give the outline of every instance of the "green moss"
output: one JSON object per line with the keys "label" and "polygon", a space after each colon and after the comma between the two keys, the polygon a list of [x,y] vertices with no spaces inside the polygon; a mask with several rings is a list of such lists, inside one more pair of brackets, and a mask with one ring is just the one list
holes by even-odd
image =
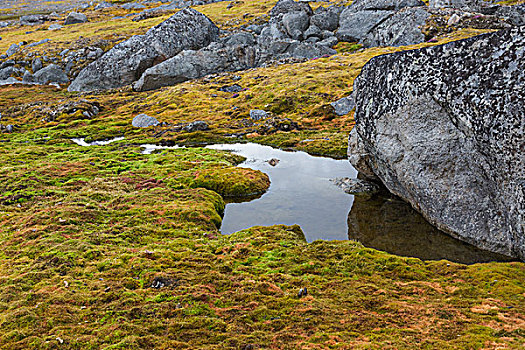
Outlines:
{"label": "green moss", "polygon": [[[519,348],[524,344],[525,267],[523,263],[495,263],[470,266],[397,257],[348,241],[306,243],[299,226],[254,227],[224,237],[219,232],[225,197],[259,194],[268,189],[268,178],[261,172],[236,167],[243,159],[230,153],[195,147],[158,151],[150,155],[141,154],[141,143],[200,145],[212,142],[255,142],[337,157],[345,157],[348,131],[354,126],[353,115],[334,116],[328,103],[349,94],[360,68],[372,57],[406,48],[376,48],[364,50],[353,44],[338,44],[339,55],[292,65],[287,64],[202,79],[147,93],[135,93],[128,88],[79,96],[51,87],[0,86],[1,123],[17,125],[15,133],[0,135],[0,349],[60,348],[77,349],[313,348],[324,349]],[[91,22],[50,33],[42,25],[27,35],[21,27],[3,29],[0,50],[19,40],[37,41],[49,36],[51,42],[34,50],[44,50],[51,57],[63,50],[97,42],[106,49],[131,35],[139,34],[168,17],[168,13],[139,22],[108,19],[128,12],[118,8],[88,13]],[[236,2],[229,11],[223,2],[198,7],[225,28],[259,20],[276,3],[259,1]],[[266,109],[283,122],[300,126],[298,130],[277,131],[249,119],[250,109]],[[101,104],[101,114],[87,119],[79,111],[51,117],[59,107],[82,99]],[[131,119],[140,112],[154,116],[168,125],[141,129],[131,127]],[[88,141],[108,139],[121,135],[126,139],[101,147],[81,147],[68,140],[82,136]],[[208,121],[210,130],[190,134],[176,126],[196,120]],[[221,86],[236,83],[248,89],[235,97],[217,90]],[[440,43],[480,33],[469,29],[440,38]],[[306,287],[309,295],[298,298],[298,290]],[[436,44],[425,43],[409,49]]]}

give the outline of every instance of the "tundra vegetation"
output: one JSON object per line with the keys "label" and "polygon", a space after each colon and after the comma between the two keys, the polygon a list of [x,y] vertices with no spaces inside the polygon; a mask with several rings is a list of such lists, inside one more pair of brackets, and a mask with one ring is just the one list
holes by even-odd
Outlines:
{"label": "tundra vegetation", "polygon": [[[336,55],[297,62],[282,62],[240,72],[222,73],[147,92],[135,92],[129,87],[100,92],[77,94],[53,85],[0,85],[0,124],[13,126],[0,132],[0,348],[5,349],[231,349],[519,349],[525,346],[525,264],[516,262],[465,265],[444,261],[422,261],[369,249],[354,241],[318,241],[306,243],[299,226],[254,227],[224,237],[219,231],[226,198],[263,193],[269,186],[268,176],[258,171],[236,167],[244,159],[229,153],[202,148],[204,144],[249,141],[339,158],[346,156],[348,134],[354,124],[353,112],[343,116],[335,114],[329,103],[351,94],[353,82],[366,62],[378,55],[445,43],[493,30],[467,27],[441,33],[429,42],[409,46],[364,48],[356,43],[338,43]],[[31,43],[49,39],[46,43],[19,51],[9,58],[18,61],[28,57],[59,57],[64,50],[78,50],[91,45],[106,51],[116,44],[169,18],[176,10],[159,12],[139,22],[123,16],[140,11],[115,6],[97,10],[92,7],[82,10],[90,21],[47,31],[48,23],[31,26],[12,25],[0,29],[0,53],[22,40]],[[213,3],[194,7],[224,30],[263,20],[277,1],[247,0]],[[7,20],[36,12],[22,2],[0,7],[0,18]],[[134,116],[143,113],[155,117],[161,124],[147,128],[135,128],[130,124]],[[116,137],[125,138],[104,146],[80,147],[70,139],[105,140]],[[140,145],[145,143],[188,146],[143,154]],[[270,112],[270,120],[253,121],[248,116],[253,108]],[[189,131],[183,127],[194,121],[207,121],[208,130]],[[232,94],[220,88],[238,84],[243,90]],[[89,62],[80,60],[73,70],[81,70]],[[298,296],[300,288],[307,288],[307,295]]]}

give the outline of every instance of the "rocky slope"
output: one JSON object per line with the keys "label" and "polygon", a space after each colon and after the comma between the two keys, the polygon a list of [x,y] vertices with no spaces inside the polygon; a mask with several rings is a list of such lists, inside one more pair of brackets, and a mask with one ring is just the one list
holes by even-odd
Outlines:
{"label": "rocky slope", "polygon": [[435,47],[378,57],[367,63],[355,84],[356,112],[356,125],[351,136],[349,151],[351,161],[366,174],[375,174],[393,192],[408,201],[431,222],[453,235],[482,248],[525,259],[525,206],[524,189],[525,169],[524,136],[525,94],[525,27],[519,27]]}
{"label": "rocky slope", "polygon": [[[69,91],[89,91],[111,89],[134,83],[134,89],[141,91],[150,90],[217,73],[244,70],[284,60],[304,60],[337,54],[334,48],[338,43],[355,42],[366,47],[412,45],[431,40],[444,32],[453,32],[462,27],[489,29],[499,29],[522,23],[523,6],[477,6],[461,4],[456,8],[440,8],[444,6],[454,7],[454,4],[433,3],[430,7],[420,1],[378,0],[359,0],[346,7],[339,4],[312,7],[309,3],[279,0],[267,15],[253,18],[245,24],[220,31],[211,19],[193,9],[184,9],[141,34],[128,37],[123,41],[113,35],[89,45],[82,36],[77,40],[83,41],[79,50],[62,49],[57,57],[49,57],[46,49],[58,40],[47,37],[37,41],[21,41],[11,44],[2,57],[4,61],[0,67],[0,84],[24,83],[29,84],[55,83],[65,84],[72,80]],[[70,12],[64,17],[56,12],[51,14],[34,14],[21,16],[19,22],[2,22],[2,26],[35,27],[61,33],[68,27],[86,23],[92,26],[100,26],[100,16],[107,20],[106,14],[116,11],[138,11],[108,19],[117,20],[129,18],[131,22],[137,23],[164,16],[189,5],[185,2],[175,1],[158,6],[150,4],[128,3],[118,6],[107,3],[83,6],[84,10],[93,8],[91,13]],[[56,64],[62,70],[61,75],[68,75],[68,80],[56,79],[56,75],[46,75],[44,79],[35,76],[42,67],[49,64]],[[208,3],[215,5],[215,1],[199,3],[200,7]],[[227,9],[233,8],[236,3],[229,3]]]}

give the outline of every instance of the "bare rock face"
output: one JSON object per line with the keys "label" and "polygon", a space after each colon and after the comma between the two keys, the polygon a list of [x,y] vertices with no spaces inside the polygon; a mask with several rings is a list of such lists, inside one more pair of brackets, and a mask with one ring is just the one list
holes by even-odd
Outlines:
{"label": "bare rock face", "polygon": [[365,47],[384,46],[396,46],[411,45],[424,42],[425,38],[422,29],[430,15],[426,8],[422,7],[413,7],[400,10],[373,29],[368,34],[362,41]]}
{"label": "bare rock face", "polygon": [[167,20],[152,28],[144,35],[137,35],[117,45],[100,58],[83,69],[69,87],[68,91],[87,91],[111,89],[127,85],[139,79],[145,70],[174,56],[184,50],[197,50],[206,46],[218,39],[219,28],[204,15],[193,9],[183,9]]}
{"label": "bare rock face", "polygon": [[232,46],[227,46],[219,43],[215,43],[205,48],[197,51],[191,50],[186,50],[172,58],[146,70],[139,80],[133,84],[133,88],[137,91],[146,91],[172,85],[193,79],[200,78],[206,75],[218,72],[243,70],[257,66],[257,51],[251,46],[238,45]]}
{"label": "bare rock face", "polygon": [[439,46],[375,57],[365,66],[354,87],[356,99],[356,126],[350,137],[349,152],[353,165],[370,176],[372,171],[390,191],[407,201],[437,227],[453,236],[484,249],[525,260],[525,93],[525,27],[517,27]]}
{"label": "bare rock face", "polygon": [[361,42],[365,47],[380,46],[396,46],[416,44],[425,41],[421,29],[430,15],[427,8],[423,2],[419,0],[356,0],[342,11],[339,20],[339,28],[337,31],[337,36],[340,41]]}

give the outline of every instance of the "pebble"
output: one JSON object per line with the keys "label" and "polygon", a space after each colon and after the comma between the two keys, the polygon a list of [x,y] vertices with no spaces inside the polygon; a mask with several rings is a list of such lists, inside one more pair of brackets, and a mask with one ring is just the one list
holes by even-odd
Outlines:
{"label": "pebble", "polygon": [[273,158],[268,161],[269,165],[274,166],[276,166],[280,161],[279,159]]}
{"label": "pebble", "polygon": [[306,288],[301,288],[298,293],[298,297],[300,298],[304,296],[307,296],[308,294],[307,288],[305,287]]}

